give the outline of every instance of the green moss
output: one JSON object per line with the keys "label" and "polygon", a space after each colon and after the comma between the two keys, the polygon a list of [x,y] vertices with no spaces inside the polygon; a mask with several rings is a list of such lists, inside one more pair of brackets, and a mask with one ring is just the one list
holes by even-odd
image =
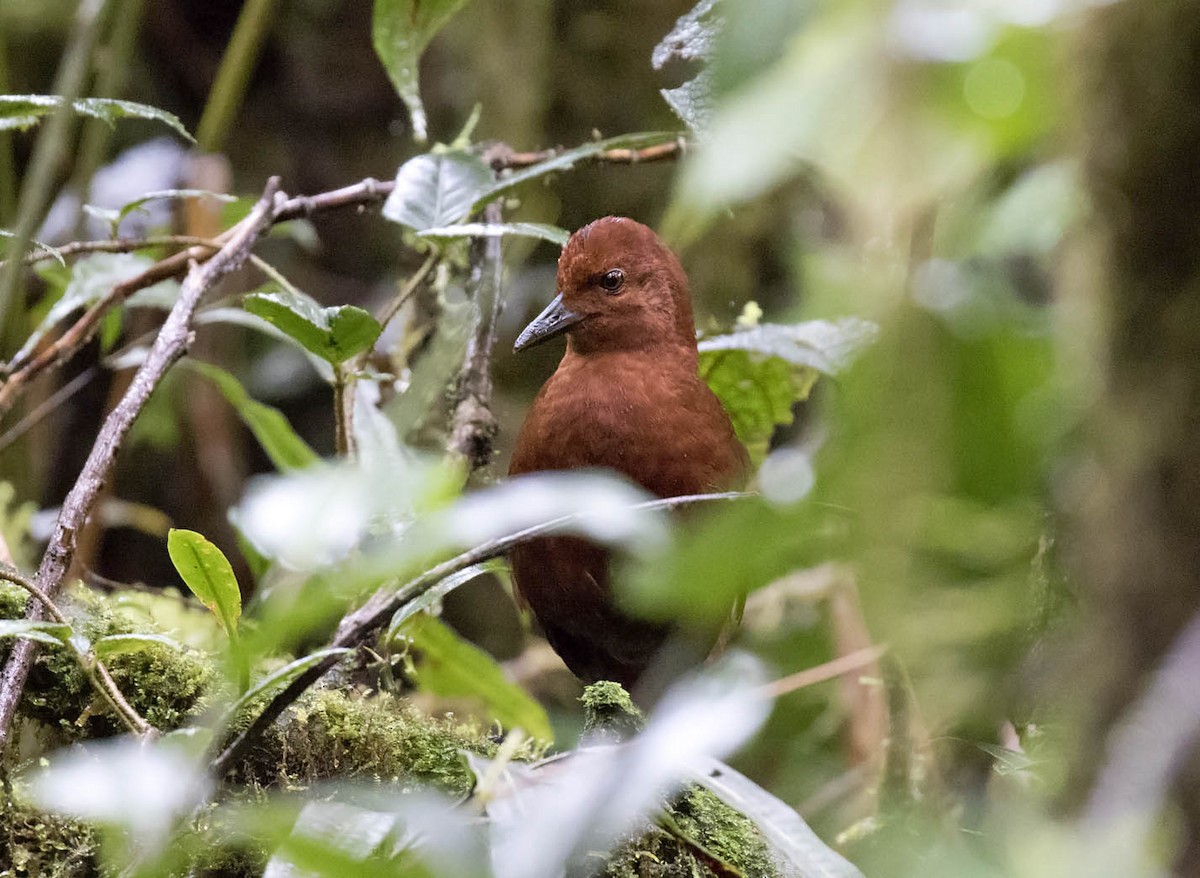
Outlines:
{"label": "green moss", "polygon": [[473,776],[459,752],[464,749],[492,756],[496,745],[473,726],[428,717],[406,703],[384,693],[366,697],[340,690],[324,689],[309,692],[268,731],[241,768],[242,779],[262,786],[301,787],[332,778],[368,778],[409,787],[431,785],[455,794],[467,794],[473,785]]}
{"label": "green moss", "polygon": [[[216,678],[213,664],[194,651],[184,652],[156,644],[141,651],[114,656],[107,663],[115,681],[137,712],[162,731],[176,728],[203,707],[203,694]],[[50,725],[70,740],[98,738],[123,732],[124,727],[95,692],[73,654],[67,648],[43,645],[31,670],[21,707],[21,715]],[[106,599],[83,588],[73,589],[62,605],[72,618],[74,627],[92,642],[106,635],[147,631],[146,626],[137,626],[110,608]],[[0,588],[0,616],[10,618],[24,615],[24,592],[11,586]],[[0,647],[0,658],[7,655],[8,645]]]}
{"label": "green moss", "polygon": [[14,806],[0,799],[0,866],[0,875],[18,878],[77,878],[96,874],[94,859],[96,839],[91,829],[77,822]]}
{"label": "green moss", "polygon": [[754,878],[774,878],[779,874],[764,838],[754,823],[705,789],[693,787],[683,793],[666,807],[657,825],[647,824],[632,838],[614,852],[602,874],[608,878],[724,878],[732,873]]}
{"label": "green moss", "polygon": [[620,684],[609,681],[600,681],[586,687],[580,699],[584,709],[584,734],[599,734],[623,740],[641,730],[645,721],[643,713],[633,702],[629,694]]}

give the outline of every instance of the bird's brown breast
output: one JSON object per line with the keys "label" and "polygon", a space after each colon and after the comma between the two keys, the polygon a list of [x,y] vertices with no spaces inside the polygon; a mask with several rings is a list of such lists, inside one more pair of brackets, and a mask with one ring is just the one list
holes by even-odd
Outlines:
{"label": "bird's brown breast", "polygon": [[[522,428],[510,466],[510,474],[593,467],[614,469],[658,496],[667,497],[739,487],[746,478],[747,456],[718,400],[696,374],[694,356],[671,357],[670,352],[620,352],[587,358],[569,353],[537,397]],[[629,686],[635,682],[665,638],[669,629],[630,618],[617,607],[609,586],[609,555],[599,547],[573,537],[534,541],[511,552],[510,559],[517,591],[536,615],[552,645],[576,675],[585,680],[612,679]]]}

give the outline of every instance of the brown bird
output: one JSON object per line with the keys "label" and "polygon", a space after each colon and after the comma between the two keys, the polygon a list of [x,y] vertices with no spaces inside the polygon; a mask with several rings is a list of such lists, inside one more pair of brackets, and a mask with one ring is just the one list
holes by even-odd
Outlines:
{"label": "brown bird", "polygon": [[[559,259],[556,298],[519,336],[513,348],[519,351],[566,332],[567,349],[558,367],[536,397],[518,436],[509,474],[602,467],[620,472],[660,498],[741,487],[748,474],[748,458],[719,400],[698,375],[698,352],[687,278],[676,256],[644,225],[622,217],[604,217],[576,231],[567,242]],[[610,588],[608,551],[579,538],[557,537],[528,542],[509,553],[516,591],[535,614],[549,642],[571,670],[584,681],[613,680],[631,688],[649,666],[670,632],[670,627],[635,619],[618,608]]]}

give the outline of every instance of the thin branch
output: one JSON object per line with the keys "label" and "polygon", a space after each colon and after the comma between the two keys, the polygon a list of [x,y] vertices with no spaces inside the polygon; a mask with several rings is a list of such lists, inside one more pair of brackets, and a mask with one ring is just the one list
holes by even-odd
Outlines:
{"label": "thin branch", "polygon": [[[131,381],[128,390],[107,417],[79,477],[65,499],[34,583],[52,599],[58,594],[75,552],[77,535],[85,523],[112,468],[119,449],[132,424],[171,365],[185,353],[192,339],[191,318],[202,296],[225,275],[243,264],[251,247],[270,224],[279,178],[270,178],[263,195],[247,217],[230,231],[222,249],[203,266],[193,264],[182,286],[179,298],[173,307],[146,358]],[[15,644],[0,676],[0,752],[7,744],[18,703],[36,650],[36,642],[23,640]],[[36,620],[42,618],[42,604],[32,601],[25,618]]]}
{"label": "thin branch", "polygon": [[[141,238],[121,238],[87,241],[75,241],[56,248],[52,251],[46,250],[35,250],[27,254],[24,258],[25,265],[31,265],[59,258],[98,252],[125,253],[156,246],[179,245],[202,245],[214,249],[212,240],[186,235],[158,235]],[[7,262],[0,262],[1,267]]]}
{"label": "thin branch", "polygon": [[836,678],[871,665],[878,661],[888,649],[885,645],[864,648],[824,663],[787,676],[760,687],[759,693],[763,698],[774,699],[798,689]]}
{"label": "thin branch", "polygon": [[[131,731],[138,735],[157,734],[157,730],[144,719],[128,701],[118,687],[104,663],[97,657],[92,649],[82,650],[73,637],[63,642],[73,653],[94,688],[109,704],[112,709]],[[49,596],[28,579],[15,570],[0,564],[0,578],[20,587],[41,603],[45,610],[55,622],[71,627],[70,621]]]}
{"label": "thin branch", "polygon": [[[387,623],[398,610],[449,576],[466,568],[503,555],[517,545],[564,530],[581,516],[571,515],[530,527],[509,535],[488,541],[439,564],[397,588],[386,586],[378,590],[362,605],[343,617],[329,646],[333,648],[354,648],[363,644]],[[307,670],[272,698],[257,717],[225,747],[212,763],[212,775],[219,780],[233,768],[246,750],[286,709],[342,659],[342,655],[331,655]],[[633,505],[632,510],[669,509],[706,502],[735,500],[751,495],[741,492],[727,492],[666,498]]]}
{"label": "thin branch", "polygon": [[[93,336],[105,314],[136,292],[161,281],[180,276],[192,261],[202,262],[214,252],[209,247],[193,246],[161,261],[137,276],[114,286],[110,292],[90,308],[53,343],[44,348],[27,363],[10,364],[11,374],[0,387],[0,417],[7,412],[28,383],[41,372],[65,362]],[[394,182],[367,178],[357,183],[317,195],[292,197],[278,204],[268,224],[275,224],[345,207],[363,207],[383,202],[394,190]],[[618,149],[600,153],[582,161],[594,163],[632,164],[676,158],[683,153],[687,141],[679,139],[639,150]],[[526,167],[562,154],[563,149],[517,153],[502,143],[490,147],[485,158],[494,170]],[[436,260],[431,256],[381,316],[383,324],[391,319],[424,278]],[[58,251],[66,255],[90,251],[86,243],[66,245]],[[94,251],[122,252],[133,243],[114,244],[103,247],[93,246]],[[214,238],[212,243],[224,244],[230,235],[228,231]],[[33,255],[35,262],[52,256],[40,252]],[[16,267],[4,266],[6,271]]]}
{"label": "thin branch", "polygon": [[[470,286],[473,290],[471,298],[479,315],[476,330],[469,342],[457,388],[457,398],[452,418],[448,449],[466,460],[471,473],[485,466],[492,460],[494,440],[498,432],[498,424],[491,410],[492,383],[490,366],[501,302],[500,290],[502,274],[501,242],[499,236],[472,241]],[[495,200],[485,208],[485,222],[498,225],[503,219],[501,203]]]}
{"label": "thin branch", "polygon": [[414,274],[401,286],[396,295],[383,309],[378,316],[378,322],[385,328],[421,285],[438,261],[439,255],[438,251],[433,250]]}

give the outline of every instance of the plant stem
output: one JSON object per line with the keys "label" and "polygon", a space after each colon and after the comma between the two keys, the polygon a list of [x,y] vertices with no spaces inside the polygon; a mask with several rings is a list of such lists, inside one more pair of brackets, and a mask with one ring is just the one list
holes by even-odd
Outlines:
{"label": "plant stem", "polygon": [[348,375],[344,364],[336,364],[333,370],[333,399],[335,438],[335,451],[339,457],[349,457],[352,452],[350,413],[348,406],[347,390],[351,379]]}
{"label": "plant stem", "polygon": [[[0,226],[7,228],[12,221],[16,210],[16,182],[12,132],[3,130],[0,134]],[[8,75],[8,51],[7,40],[0,33],[0,93],[8,93],[10,89]]]}
{"label": "plant stem", "polygon": [[[141,20],[145,0],[121,0],[113,11],[112,31],[105,50],[101,54],[103,61],[92,96],[103,98],[119,98],[128,80],[130,61]],[[91,119],[84,124],[77,155],[76,166],[71,178],[71,186],[79,195],[81,205],[88,200],[91,179],[103,160],[112,132],[112,126],[98,119]],[[80,208],[77,231],[82,228],[85,215]]]}
{"label": "plant stem", "polygon": [[197,129],[197,141],[199,148],[207,152],[218,152],[223,148],[235,117],[243,101],[248,83],[275,12],[278,0],[247,0],[241,11],[232,36],[223,57]]}
{"label": "plant stem", "polygon": [[0,337],[2,337],[8,308],[15,295],[22,272],[21,259],[50,201],[59,165],[64,154],[75,122],[73,103],[83,90],[101,15],[107,0],[81,0],[76,15],[74,26],[53,87],[62,100],[61,105],[45,124],[38,137],[28,171],[22,183],[14,234],[9,251],[10,257],[0,275]]}

